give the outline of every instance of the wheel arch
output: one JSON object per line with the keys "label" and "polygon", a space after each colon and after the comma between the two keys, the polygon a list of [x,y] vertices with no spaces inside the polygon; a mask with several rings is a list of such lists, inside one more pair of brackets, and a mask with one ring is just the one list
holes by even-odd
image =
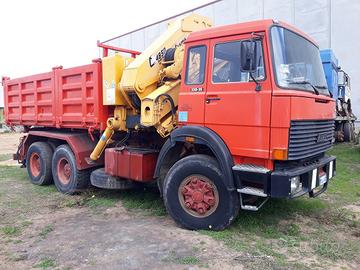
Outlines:
{"label": "wheel arch", "polygon": [[40,141],[47,142],[54,151],[56,147],[62,144],[67,144],[73,152],[75,156],[76,162],[76,166],[78,170],[82,170],[98,166],[103,164],[103,158],[101,158],[96,162],[92,164],[88,164],[85,159],[90,156],[90,154],[96,145],[96,142],[91,140],[87,133],[83,132],[66,132],[52,131],[34,130],[30,130],[21,143],[20,142],[19,149],[17,155],[17,160],[23,160],[31,144]]}
{"label": "wheel arch", "polygon": [[[154,173],[154,178],[159,178],[161,175],[163,167],[170,158],[173,158],[173,154],[179,152],[179,146],[182,146],[190,137],[194,145],[202,145],[207,147],[211,152],[218,162],[222,172],[224,175],[224,181],[229,191],[235,190],[235,184],[232,169],[234,163],[230,152],[227,146],[220,136],[210,129],[206,127],[196,126],[186,126],[178,128],[171,133],[170,137],[163,146],[160,151]],[[181,158],[178,158],[174,163]],[[170,164],[173,161],[170,159]]]}

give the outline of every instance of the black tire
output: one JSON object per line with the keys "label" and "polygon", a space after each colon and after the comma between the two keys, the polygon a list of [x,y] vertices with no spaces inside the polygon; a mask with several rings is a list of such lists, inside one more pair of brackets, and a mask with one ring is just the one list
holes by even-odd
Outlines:
{"label": "black tire", "polygon": [[[201,229],[222,230],[229,226],[234,220],[238,214],[240,206],[239,203],[239,197],[236,191],[229,192],[223,180],[224,176],[220,169],[216,160],[210,156],[204,155],[191,155],[176,162],[171,168],[165,177],[163,194],[166,208],[170,216],[180,225],[188,229]],[[180,201],[182,195],[179,193],[183,182],[193,176],[193,175],[203,177],[211,181],[211,185],[216,187],[218,198],[218,203],[216,208],[206,216],[194,216]]]}
{"label": "black tire", "polygon": [[[52,179],[51,161],[53,153],[53,151],[49,145],[45,142],[33,142],[30,146],[27,152],[26,165],[28,173],[31,183],[38,185],[49,185],[53,182]],[[30,166],[35,162],[35,156],[39,166],[37,173],[34,169],[34,165]]]}
{"label": "black tire", "polygon": [[116,177],[106,174],[104,168],[100,168],[93,171],[90,176],[91,184],[96,187],[104,189],[121,190],[127,190],[132,189],[139,188],[143,187],[142,183],[140,183],[126,179]]}
{"label": "black tire", "polygon": [[[78,170],[76,166],[76,160],[74,155],[71,149],[68,145],[61,145],[56,148],[53,156],[52,163],[52,173],[55,185],[59,192],[72,195],[84,190],[89,187],[89,178],[90,170]],[[58,169],[64,166],[67,170]]]}
{"label": "black tire", "polygon": [[351,142],[353,139],[353,130],[352,126],[350,122],[346,122],[343,124],[344,140],[346,142]]}

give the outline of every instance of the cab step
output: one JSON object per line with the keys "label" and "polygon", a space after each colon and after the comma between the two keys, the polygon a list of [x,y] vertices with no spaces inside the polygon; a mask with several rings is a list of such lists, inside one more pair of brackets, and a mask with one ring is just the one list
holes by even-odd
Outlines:
{"label": "cab step", "polygon": [[241,197],[240,199],[241,205],[241,209],[244,210],[253,211],[257,211],[268,201],[269,197],[266,197],[268,198],[264,198],[266,199],[262,201],[259,205],[255,205],[243,204]]}
{"label": "cab step", "polygon": [[268,197],[264,199],[263,199],[261,203],[257,205],[249,205],[243,204],[243,200],[240,194],[240,198],[241,208],[242,210],[255,211],[257,211],[268,201],[269,197]]}
{"label": "cab step", "polygon": [[257,211],[260,209],[256,206],[250,205],[242,205],[241,208],[242,210],[253,211]]}
{"label": "cab step", "polygon": [[261,189],[253,187],[243,187],[245,188],[237,189],[238,192],[243,194],[252,195],[260,197],[267,197],[268,195]]}
{"label": "cab step", "polygon": [[232,167],[233,170],[236,171],[244,172],[257,173],[265,174],[269,172],[270,172],[270,170],[264,167],[254,165],[250,164],[237,164]]}
{"label": "cab step", "polygon": [[[253,211],[257,211],[266,203],[269,198],[269,196],[265,193],[263,189],[247,186],[236,190],[239,192],[241,209],[244,210]],[[242,195],[249,195],[258,197],[259,198],[255,200],[254,204],[246,204],[246,200],[244,203],[244,199]]]}

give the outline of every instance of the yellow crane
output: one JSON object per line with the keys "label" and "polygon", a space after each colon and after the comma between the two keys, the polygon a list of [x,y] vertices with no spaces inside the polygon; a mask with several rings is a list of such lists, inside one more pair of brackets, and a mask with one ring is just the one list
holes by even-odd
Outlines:
{"label": "yellow crane", "polygon": [[[157,131],[162,137],[167,137],[177,124],[176,119],[176,110],[178,103],[178,96],[180,88],[180,75],[182,70],[184,50],[183,44],[187,37],[191,32],[212,27],[212,22],[208,18],[194,14],[192,14],[169,23],[167,30],[146,49],[139,55],[135,59],[124,57],[118,54],[108,57],[102,58],[103,92],[103,105],[115,106],[113,117],[108,119],[106,128],[90,157],[93,161],[98,159],[111,139],[112,135],[117,131],[127,131],[131,128],[137,129],[141,127],[155,127]],[[134,119],[136,121],[129,121],[135,125],[127,124],[127,120]]]}

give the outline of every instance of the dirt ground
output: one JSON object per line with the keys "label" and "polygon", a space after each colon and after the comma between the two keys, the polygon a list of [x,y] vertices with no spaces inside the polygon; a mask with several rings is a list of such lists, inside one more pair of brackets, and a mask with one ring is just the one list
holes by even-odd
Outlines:
{"label": "dirt ground", "polygon": [[[198,232],[181,229],[166,215],[159,215],[139,209],[129,209],[126,193],[113,192],[103,195],[98,189],[80,196],[69,196],[58,193],[54,186],[40,187],[30,184],[27,178],[26,169],[21,169],[8,160],[16,148],[20,134],[0,134],[0,269],[62,269],[170,269],[175,270],[222,269],[360,269],[360,255],[359,242],[360,232],[359,221],[360,193],[356,190],[351,201],[339,206],[341,212],[322,212],[318,215],[311,214],[323,208],[324,203],[332,203],[333,199],[325,194],[321,200],[296,200],[291,203],[275,202],[263,212],[249,214],[242,212],[236,222],[230,229],[216,233]],[[151,193],[140,193],[129,203],[144,204]],[[152,202],[162,212],[163,206],[156,194]],[[342,212],[346,210],[351,214],[349,218]]]}
{"label": "dirt ground", "polygon": [[[0,133],[0,155],[6,155],[10,157],[11,156],[16,152],[17,147],[19,143],[19,139],[24,135],[21,133]],[[0,165],[16,165],[17,163],[18,162],[11,160],[13,159],[4,158],[4,160],[0,160]]]}
{"label": "dirt ground", "polygon": [[[59,206],[62,198],[45,196],[41,198],[41,194],[31,194],[33,190],[27,190],[30,184],[24,181],[13,182],[10,175],[6,180],[12,183],[12,189],[3,190],[1,195],[7,197],[6,203],[14,206],[0,208],[0,226],[9,226],[17,224],[22,233],[15,233],[8,237],[1,235],[0,248],[0,269],[28,269],[34,267],[56,269],[189,269],[244,269],[237,259],[246,255],[229,249],[219,242],[197,232],[185,230],[177,227],[169,217],[161,217],[147,216],[138,212],[129,212],[119,203],[107,209],[103,207],[97,208],[82,207],[74,208]],[[0,139],[0,155],[14,153],[20,134],[1,134]],[[17,201],[18,193],[24,193],[24,197],[29,198],[33,205],[29,206],[26,201]],[[16,204],[24,204],[19,210]],[[40,233],[48,227],[48,233]],[[190,266],[195,261],[198,265]],[[10,164],[7,160],[5,164]]]}
{"label": "dirt ground", "polygon": [[23,135],[24,134],[18,133],[5,133],[1,134],[0,132],[0,154],[12,154],[16,151],[19,141],[19,140]]}
{"label": "dirt ground", "polygon": [[[212,269],[243,269],[234,259],[241,255],[234,252],[208,237],[189,231],[177,228],[169,218],[146,217],[133,213],[129,214],[121,205],[117,206],[99,213],[86,209],[69,209],[49,210],[37,215],[28,216],[26,220],[32,223],[24,231],[22,236],[17,238],[15,242],[7,243],[0,262],[0,269],[28,269],[47,258],[51,258],[56,264],[56,269],[169,269],[189,269],[182,264],[184,259],[193,257],[195,248],[200,254],[198,259]],[[47,227],[51,223],[51,231],[45,237],[39,236],[42,229]],[[10,262],[8,256],[4,256],[4,252],[14,259]],[[192,269],[202,269],[201,265]]]}

